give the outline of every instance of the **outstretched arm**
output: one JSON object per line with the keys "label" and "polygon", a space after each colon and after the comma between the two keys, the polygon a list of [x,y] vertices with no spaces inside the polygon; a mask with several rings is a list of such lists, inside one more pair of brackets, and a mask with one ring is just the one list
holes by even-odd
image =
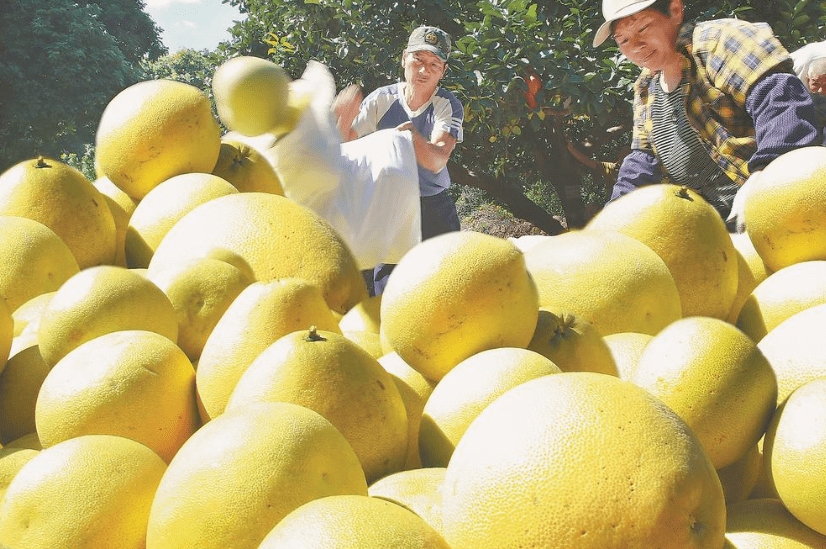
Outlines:
{"label": "outstretched arm", "polygon": [[337,95],[331,107],[336,119],[337,127],[341,135],[343,143],[358,138],[357,133],[352,129],[352,125],[359,111],[360,105],[363,99],[363,94],[360,86],[354,84],[350,84]]}

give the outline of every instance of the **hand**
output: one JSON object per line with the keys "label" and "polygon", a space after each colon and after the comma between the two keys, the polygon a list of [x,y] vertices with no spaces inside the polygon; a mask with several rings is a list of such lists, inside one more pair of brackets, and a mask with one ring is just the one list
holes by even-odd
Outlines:
{"label": "hand", "polygon": [[745,205],[748,195],[756,186],[762,172],[758,170],[752,174],[740,188],[735,195],[730,213],[726,220],[728,222],[735,221],[736,232],[740,233],[745,232],[746,228],[745,209]]}
{"label": "hand", "polygon": [[336,122],[344,140],[349,140],[350,134],[350,129],[359,111],[360,105],[363,99],[363,94],[360,86],[354,84],[350,84],[341,91],[336,97],[332,104],[331,108],[336,118]]}

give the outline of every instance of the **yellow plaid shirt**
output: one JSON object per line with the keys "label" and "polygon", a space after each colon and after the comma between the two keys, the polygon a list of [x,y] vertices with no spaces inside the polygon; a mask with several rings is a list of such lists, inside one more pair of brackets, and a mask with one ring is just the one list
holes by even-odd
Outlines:
{"label": "yellow plaid shirt", "polygon": [[[788,52],[776,38],[771,28],[765,23],[751,23],[734,19],[720,19],[701,23],[683,25],[678,35],[677,48],[684,54],[683,80],[688,120],[697,131],[702,143],[714,161],[735,181],[741,184],[749,177],[748,162],[757,149],[753,122],[745,109],[746,97],[753,84],[770,71],[793,73],[793,64]],[[651,138],[653,129],[651,113],[654,97],[650,90],[652,80],[659,75],[644,68],[635,84],[634,121],[632,148],[656,152]]]}

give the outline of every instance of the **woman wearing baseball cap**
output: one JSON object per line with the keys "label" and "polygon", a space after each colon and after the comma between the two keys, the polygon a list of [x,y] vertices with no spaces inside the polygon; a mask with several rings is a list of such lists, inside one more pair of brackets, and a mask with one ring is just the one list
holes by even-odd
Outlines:
{"label": "woman wearing baseball cap", "polygon": [[622,162],[611,200],[642,186],[666,180],[693,188],[714,206],[733,229],[737,211],[732,212],[735,194],[746,182],[777,156],[796,148],[823,144],[823,123],[803,82],[794,74],[792,60],[767,24],[726,18],[693,24],[683,22],[683,0],[603,0],[602,9],[605,20],[594,37],[594,47],[613,36],[622,54],[642,69],[634,88],[634,120],[631,152]]}

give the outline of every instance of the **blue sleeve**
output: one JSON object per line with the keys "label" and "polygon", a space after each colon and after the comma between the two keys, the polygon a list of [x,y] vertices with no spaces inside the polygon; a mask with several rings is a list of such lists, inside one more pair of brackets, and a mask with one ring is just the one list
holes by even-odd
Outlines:
{"label": "blue sleeve", "polygon": [[795,74],[781,73],[770,73],[755,83],[747,95],[745,107],[754,122],[757,150],[750,160],[748,165],[751,172],[762,169],[775,158],[791,150],[801,147],[823,144],[823,129],[810,94],[800,79]]}
{"label": "blue sleeve", "polygon": [[611,196],[609,202],[632,191],[638,187],[651,184],[660,183],[662,180],[662,174],[660,164],[653,152],[639,149],[634,149],[625,157],[620,167],[616,183],[614,184]]}

